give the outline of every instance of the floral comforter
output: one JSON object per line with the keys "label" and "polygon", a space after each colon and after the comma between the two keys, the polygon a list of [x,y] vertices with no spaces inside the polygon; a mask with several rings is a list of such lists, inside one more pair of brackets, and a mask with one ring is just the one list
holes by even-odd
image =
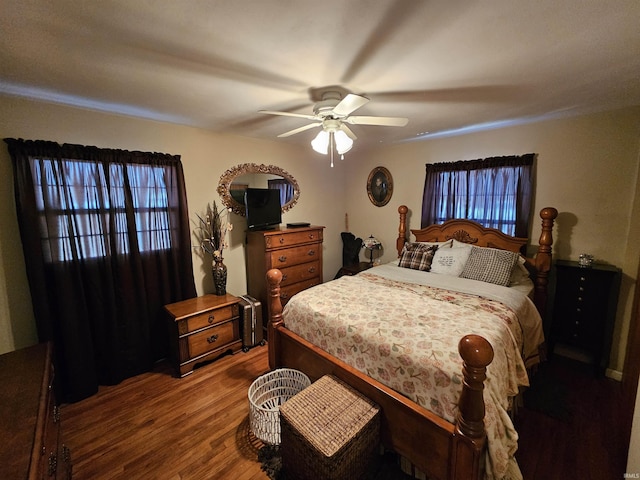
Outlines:
{"label": "floral comforter", "polygon": [[[485,424],[488,438],[487,478],[521,478],[514,456],[518,437],[508,413],[511,399],[518,393],[519,387],[528,385],[528,378],[523,357],[525,337],[531,337],[529,325],[541,324],[540,318],[520,318],[512,306],[471,293],[465,293],[430,285],[432,279],[436,283],[442,275],[419,273],[430,278],[422,284],[397,280],[397,269],[381,266],[355,276],[346,276],[301,292],[289,301],[284,311],[284,318],[287,328],[328,352],[404,395],[450,422],[454,422],[462,379],[462,361],[458,353],[458,342],[465,334],[476,333],[487,339],[494,348],[494,359],[488,368],[484,394],[486,410]],[[537,315],[535,308],[521,308],[519,304],[515,306],[526,316]],[[542,341],[541,325],[532,341]],[[385,276],[385,267],[392,273]],[[527,299],[520,304],[532,303]]]}

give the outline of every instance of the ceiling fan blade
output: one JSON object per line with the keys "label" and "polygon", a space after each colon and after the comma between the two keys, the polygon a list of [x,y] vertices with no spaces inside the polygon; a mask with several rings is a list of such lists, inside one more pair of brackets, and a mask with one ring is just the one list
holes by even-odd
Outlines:
{"label": "ceiling fan blade", "polygon": [[258,114],[259,113],[269,114],[274,115],[287,116],[299,118],[302,118],[310,120],[318,120],[317,116],[312,115],[300,114],[287,112],[275,111],[263,110],[259,110]]}
{"label": "ceiling fan blade", "polygon": [[369,102],[368,98],[358,95],[349,93],[332,110],[335,115],[340,116],[347,116],[356,110],[364,105]]}
{"label": "ceiling fan blade", "polygon": [[357,137],[354,133],[348,126],[343,123],[342,123],[340,127],[340,129],[344,131],[347,135],[349,137],[353,140],[355,140],[358,138]]}
{"label": "ceiling fan blade", "polygon": [[402,117],[389,117],[367,116],[350,116],[342,121],[355,125],[368,125],[391,126],[397,126],[401,127],[407,125],[409,119]]}
{"label": "ceiling fan blade", "polygon": [[280,137],[287,137],[307,130],[315,127],[319,127],[323,124],[319,123],[313,123],[288,131],[277,136]]}

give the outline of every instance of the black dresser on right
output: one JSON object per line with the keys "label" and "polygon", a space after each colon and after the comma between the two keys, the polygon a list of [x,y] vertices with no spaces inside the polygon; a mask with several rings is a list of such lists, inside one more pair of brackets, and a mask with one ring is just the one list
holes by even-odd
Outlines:
{"label": "black dresser on right", "polygon": [[553,319],[550,335],[551,351],[560,343],[592,355],[597,374],[603,375],[608,365],[621,277],[621,270],[615,266],[595,263],[588,267],[579,266],[578,262],[558,260],[556,264],[556,286]]}

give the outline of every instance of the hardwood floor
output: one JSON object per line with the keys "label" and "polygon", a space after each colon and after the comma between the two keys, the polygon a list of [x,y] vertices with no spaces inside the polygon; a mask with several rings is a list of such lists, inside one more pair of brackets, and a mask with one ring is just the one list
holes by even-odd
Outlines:
{"label": "hardwood floor", "polygon": [[269,478],[261,469],[256,454],[262,443],[249,432],[247,391],[252,381],[268,370],[267,346],[255,348],[246,353],[225,356],[182,379],[173,377],[174,370],[165,363],[160,363],[154,371],[127,380],[116,386],[101,387],[97,395],[77,403],[62,406],[63,426],[67,445],[72,449],[73,478],[77,480],[122,479],[216,479],[263,480]]}
{"label": "hardwood floor", "polygon": [[[115,386],[101,387],[98,394],[81,402],[62,406],[63,425],[67,444],[71,447],[74,478],[78,480],[119,479],[198,479],[266,480],[267,476],[260,468],[256,453],[262,444],[249,431],[247,390],[253,380],[268,370],[267,346],[221,358],[182,379],[174,378],[172,368],[161,362],[154,371],[125,381]],[[517,459],[526,480],[579,478],[586,480],[622,478],[626,461],[626,447],[622,445],[619,415],[620,383],[606,378],[595,378],[585,365],[556,356],[545,365],[545,373],[567,387],[566,403],[571,414],[563,421],[527,408],[521,408],[516,419],[516,427],[520,435]]]}
{"label": "hardwood floor", "polygon": [[546,386],[554,399],[566,403],[566,411],[559,412],[561,418],[555,418],[528,408],[520,408],[514,424],[520,436],[519,447],[516,456],[525,480],[549,480],[574,478],[584,480],[601,480],[622,478],[626,466],[628,445],[624,445],[625,439],[621,406],[623,400],[621,383],[605,377],[594,377],[592,366],[559,356],[554,356],[540,367],[540,373],[545,379]]}

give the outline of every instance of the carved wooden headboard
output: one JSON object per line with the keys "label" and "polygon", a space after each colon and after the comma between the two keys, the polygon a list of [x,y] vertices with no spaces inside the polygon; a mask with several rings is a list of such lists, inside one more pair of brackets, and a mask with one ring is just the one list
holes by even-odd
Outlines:
{"label": "carved wooden headboard", "polygon": [[[486,228],[475,222],[464,219],[449,220],[441,224],[432,225],[425,228],[411,231],[417,242],[440,242],[452,239],[478,246],[496,248],[521,253],[525,257],[527,266],[533,271],[535,290],[534,302],[542,315],[546,307],[548,276],[551,267],[552,233],[554,221],[558,213],[554,207],[546,207],[541,210],[542,228],[538,249],[533,257],[526,257],[524,251],[529,239],[509,236],[496,229]],[[403,205],[398,208],[400,219],[398,231],[397,246],[398,255],[401,254],[404,244],[408,241],[406,219],[409,208]]]}

